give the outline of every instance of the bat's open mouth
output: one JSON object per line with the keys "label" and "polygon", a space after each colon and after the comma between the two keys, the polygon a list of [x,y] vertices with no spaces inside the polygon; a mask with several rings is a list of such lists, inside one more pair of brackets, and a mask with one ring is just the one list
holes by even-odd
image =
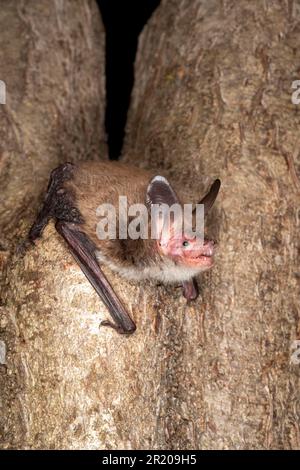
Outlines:
{"label": "bat's open mouth", "polygon": [[201,266],[206,268],[210,268],[213,264],[213,253],[209,253],[207,254],[201,254],[197,256],[191,256],[187,258],[185,258],[185,263],[190,264],[188,265],[196,267],[198,266],[200,267]]}
{"label": "bat's open mouth", "polygon": [[204,245],[204,246],[201,251],[201,253],[196,255],[197,256],[192,256],[193,259],[208,259],[213,257],[214,253],[214,246],[211,242],[210,244]]}
{"label": "bat's open mouth", "polygon": [[214,242],[209,241],[203,245],[197,251],[196,249],[194,253],[190,252],[189,257],[188,256],[189,260],[188,263],[195,266],[201,266],[208,268],[212,266],[213,264],[213,258],[215,249],[214,248]]}
{"label": "bat's open mouth", "polygon": [[213,257],[213,254],[200,254],[196,256],[191,256],[191,259],[197,260],[198,259],[208,259]]}

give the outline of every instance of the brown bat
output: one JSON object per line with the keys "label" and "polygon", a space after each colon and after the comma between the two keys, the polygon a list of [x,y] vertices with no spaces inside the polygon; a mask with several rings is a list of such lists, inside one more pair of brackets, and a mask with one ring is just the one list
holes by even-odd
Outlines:
{"label": "brown bat", "polygon": [[[109,310],[114,322],[106,321],[101,323],[112,327],[120,333],[129,334],[135,332],[136,326],[111,286],[100,267],[102,263],[126,278],[135,280],[152,279],[165,283],[182,283],[184,296],[190,301],[198,296],[197,286],[194,277],[201,272],[210,268],[213,264],[214,242],[210,240],[201,241],[195,237],[189,239],[185,234],[175,236],[173,228],[174,220],[162,239],[162,230],[157,239],[149,238],[123,239],[118,236],[114,239],[99,239],[96,228],[99,221],[96,210],[101,204],[109,204],[118,208],[119,196],[126,196],[128,205],[137,204],[146,204],[149,211],[154,204],[171,206],[175,204],[180,204],[178,196],[166,178],[155,173],[117,162],[87,162],[78,164],[65,163],[52,171],[43,205],[28,235],[28,240],[33,243],[42,233],[50,218],[56,219],[56,229],[65,240],[71,252],[81,269]],[[204,207],[205,214],[211,208],[217,196],[220,186],[220,180],[215,180],[209,191],[200,202]],[[163,217],[159,216],[157,224],[163,225]],[[117,227],[120,226],[122,215],[117,217]]]}

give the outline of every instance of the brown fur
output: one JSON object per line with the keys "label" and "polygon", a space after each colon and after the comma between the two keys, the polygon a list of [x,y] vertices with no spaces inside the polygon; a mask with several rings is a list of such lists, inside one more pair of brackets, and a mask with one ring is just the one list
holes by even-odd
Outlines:
{"label": "brown fur", "polygon": [[100,219],[96,214],[96,210],[98,206],[104,203],[109,203],[118,208],[120,195],[127,196],[128,205],[139,203],[145,204],[146,191],[148,184],[155,173],[127,165],[117,162],[85,162],[76,166],[73,179],[65,183],[65,187],[73,193],[75,197],[75,205],[79,210],[84,220],[82,227],[82,231],[86,233],[95,244],[101,253],[116,263],[124,265],[146,264],[155,260],[158,255],[155,246],[155,241],[149,240],[99,240],[96,234],[96,226]]}
{"label": "brown fur", "polygon": [[[177,259],[165,255],[157,248],[157,240],[151,239],[150,234],[151,226],[150,213],[148,221],[148,240],[141,239],[133,240],[129,238],[125,240],[113,239],[99,240],[96,231],[97,225],[101,218],[96,213],[97,208],[102,204],[111,204],[116,208],[117,222],[117,238],[118,236],[118,218],[119,196],[126,196],[128,207],[133,204],[146,204],[147,187],[154,176],[159,173],[141,169],[117,162],[86,162],[75,166],[72,179],[65,182],[64,186],[68,193],[74,195],[73,203],[85,222],[81,225],[81,229],[93,242],[97,249],[97,256],[100,263],[104,263],[127,278],[140,279],[151,277],[166,282],[175,282],[179,280],[188,280],[204,268],[200,267],[190,269],[188,264],[179,266]],[[171,184],[180,199],[185,202],[193,202],[186,198],[183,191],[177,191],[176,185]]]}

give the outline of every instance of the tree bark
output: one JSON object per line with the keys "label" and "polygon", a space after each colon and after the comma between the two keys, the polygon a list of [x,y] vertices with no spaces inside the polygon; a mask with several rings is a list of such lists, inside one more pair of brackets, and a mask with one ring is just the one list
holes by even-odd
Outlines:
{"label": "tree bark", "polygon": [[185,449],[300,449],[299,416],[299,365],[291,361],[293,342],[300,337],[299,308],[299,184],[300,170],[299,149],[299,108],[291,102],[292,81],[299,78],[299,2],[264,1],[211,1],[163,0],[140,38],[135,74],[135,85],[129,117],[124,158],[145,167],[163,168],[184,187],[192,188],[195,202],[206,177],[219,176],[222,181],[222,190],[208,224],[209,231],[217,235],[219,246],[215,268],[202,278],[202,297],[189,308],[180,303],[171,290],[162,294],[159,309],[163,326],[159,332],[161,381],[157,400],[158,446]]}
{"label": "tree bark", "polygon": [[1,174],[3,201],[1,208],[3,280],[1,294],[1,339],[7,348],[6,363],[1,367],[3,448],[191,449],[220,448],[300,448],[298,414],[299,365],[290,363],[292,341],[299,337],[298,211],[297,154],[298,108],[291,103],[291,82],[297,78],[299,32],[296,5],[291,2],[163,0],[141,37],[136,67],[136,81],[129,118],[124,159],[145,167],[163,169],[197,200],[209,181],[217,175],[223,180],[222,192],[208,223],[208,232],[219,239],[219,251],[214,269],[201,277],[201,298],[188,306],[179,289],[148,284],[135,285],[106,272],[137,324],[137,332],[128,339],[98,325],[108,313],[67,251],[65,245],[50,224],[36,248],[21,258],[12,251],[31,223],[50,170],[60,161],[93,158],[96,154],[106,156],[103,127],[104,93],[103,30],[93,2],[78,2],[76,13],[69,2],[6,2],[0,13],[1,30],[7,35],[7,43],[0,53],[0,64],[8,62],[7,75],[0,78],[7,83],[9,106],[0,105],[2,138]]}
{"label": "tree bark", "polygon": [[[0,58],[1,79],[6,85],[6,104],[0,104],[0,185],[1,189],[0,226],[1,304],[0,308],[1,358],[1,448],[52,448],[89,446],[90,438],[79,431],[81,423],[77,416],[81,411],[78,401],[86,401],[73,387],[78,369],[86,367],[77,355],[75,336],[81,344],[80,327],[76,331],[76,323],[82,322],[78,314],[72,314],[75,295],[67,279],[75,276],[80,284],[85,282],[72,264],[73,273],[66,276],[64,272],[70,259],[65,252],[65,247],[51,226],[36,250],[29,250],[23,259],[13,253],[32,223],[46,188],[50,171],[63,161],[77,161],[106,155],[104,124],[105,97],[104,92],[104,32],[96,4],[92,1],[73,2],[69,0],[57,1],[1,1],[0,20],[1,39]],[[78,355],[83,347],[77,343]]]}

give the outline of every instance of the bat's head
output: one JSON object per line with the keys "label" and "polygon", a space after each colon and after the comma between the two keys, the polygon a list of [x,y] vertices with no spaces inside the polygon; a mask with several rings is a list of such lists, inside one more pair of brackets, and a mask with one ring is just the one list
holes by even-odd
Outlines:
{"label": "bat's head", "polygon": [[[208,269],[213,266],[213,257],[215,249],[215,242],[193,234],[184,233],[182,229],[182,218],[178,224],[178,218],[175,210],[175,214],[168,214],[168,219],[164,216],[164,212],[156,215],[155,222],[158,236],[157,241],[157,247],[160,254],[172,259],[178,264],[188,267],[196,268],[200,271]],[[182,208],[175,192],[165,177],[155,176],[151,181],[148,187],[147,194],[147,203],[151,205],[155,204],[160,207],[164,206],[165,208],[178,206]],[[216,179],[209,191],[199,203],[204,205],[204,215],[211,208],[217,196],[220,186],[220,181]]]}
{"label": "bat's head", "polygon": [[199,270],[205,270],[211,268],[213,265],[213,259],[215,243],[213,240],[199,239],[197,237],[191,238],[184,235],[180,236],[174,236],[170,233],[169,237],[164,237],[158,240],[158,251],[162,254],[172,259],[178,263],[190,267],[199,268]]}

